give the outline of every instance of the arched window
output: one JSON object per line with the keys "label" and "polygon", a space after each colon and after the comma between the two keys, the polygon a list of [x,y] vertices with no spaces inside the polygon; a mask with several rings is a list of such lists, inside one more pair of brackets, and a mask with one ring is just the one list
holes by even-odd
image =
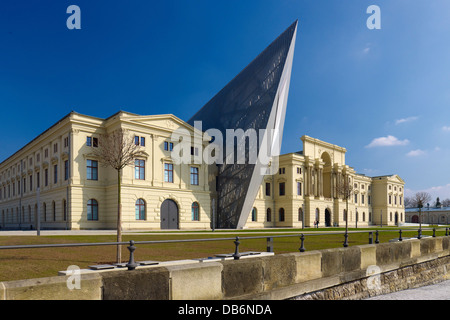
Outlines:
{"label": "arched window", "polygon": [[93,199],[89,199],[87,205],[87,220],[92,221],[98,221],[98,204],[97,200]]}
{"label": "arched window", "polygon": [[271,222],[271,210],[269,207],[266,212],[266,218],[267,222]]}
{"label": "arched window", "polygon": [[254,207],[253,206],[252,213],[252,221],[257,221],[257,209]]}
{"label": "arched window", "polygon": [[303,221],[303,210],[304,209],[300,208],[298,210],[298,221]]}
{"label": "arched window", "polygon": [[280,208],[279,211],[279,221],[285,221],[285,213],[284,208]]}
{"label": "arched window", "polygon": [[54,200],[52,203],[52,204],[53,221],[56,221],[56,204]]}
{"label": "arched window", "polygon": [[145,220],[146,218],[146,205],[144,200],[140,198],[140,199],[137,200],[135,204],[135,219],[138,220]]}
{"label": "arched window", "polygon": [[199,204],[197,202],[193,202],[191,208],[192,217],[192,221],[198,221],[200,220],[199,209]]}

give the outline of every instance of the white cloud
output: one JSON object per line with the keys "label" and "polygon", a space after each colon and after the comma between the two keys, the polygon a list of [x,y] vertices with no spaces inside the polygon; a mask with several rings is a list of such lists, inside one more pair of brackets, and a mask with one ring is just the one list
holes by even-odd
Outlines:
{"label": "white cloud", "polygon": [[371,143],[365,147],[368,148],[375,147],[390,146],[398,146],[405,145],[409,144],[409,140],[405,139],[406,140],[400,140],[393,136],[389,135],[386,137],[381,137],[373,139]]}
{"label": "white cloud", "polygon": [[413,117],[409,117],[396,120],[395,124],[397,125],[408,122],[414,121],[418,119],[418,117],[416,116],[411,116]]}
{"label": "white cloud", "polygon": [[426,153],[425,151],[418,149],[416,150],[412,150],[406,154],[407,156],[411,157],[415,157],[423,155],[427,154]]}
{"label": "white cloud", "polygon": [[405,196],[411,197],[413,196],[418,192],[426,192],[430,194],[432,198],[430,205],[435,201],[437,197],[439,197],[441,201],[445,199],[450,198],[450,183],[443,186],[436,186],[421,190],[414,190],[406,188],[405,189]]}
{"label": "white cloud", "polygon": [[447,131],[450,132],[450,126],[443,126],[442,129],[443,131]]}

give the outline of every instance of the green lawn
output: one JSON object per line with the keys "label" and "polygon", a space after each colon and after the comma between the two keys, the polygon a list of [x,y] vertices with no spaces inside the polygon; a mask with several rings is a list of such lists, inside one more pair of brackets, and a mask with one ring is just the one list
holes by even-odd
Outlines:
{"label": "green lawn", "polygon": [[[86,268],[90,265],[109,263],[115,263],[116,246],[110,245],[108,246],[98,246],[59,248],[20,249],[0,249],[0,281],[16,280],[52,276],[56,276],[58,271],[65,270],[71,265],[76,265],[82,268]],[[298,252],[301,244],[298,234],[305,233],[304,248],[308,251],[330,248],[343,247],[344,238],[343,234],[336,235],[329,232],[344,232],[343,228],[333,228],[315,229],[309,228],[304,230],[282,229],[273,229],[234,231],[230,234],[218,230],[213,233],[197,232],[174,232],[166,234],[159,232],[149,232],[143,235],[123,235],[123,241],[142,241],[223,238],[233,238],[239,235],[241,243],[239,247],[239,252],[252,251],[266,251],[266,239],[244,239],[250,237],[276,235],[298,233],[295,237],[286,237],[274,238],[274,250],[276,254],[292,252]],[[217,254],[228,253],[233,253],[235,248],[233,240],[222,241],[207,241],[176,243],[150,244],[136,244],[135,261],[151,260],[164,261],[184,259],[203,258]],[[22,236],[10,237],[0,236],[0,246],[39,244],[88,243],[116,242],[116,235],[99,235],[95,236]],[[375,231],[375,229],[363,229],[359,228],[358,231],[367,231],[363,233],[350,233],[348,240],[349,245],[369,244],[368,231]],[[386,242],[399,236],[398,229],[391,230],[385,227],[379,234],[379,242]],[[417,236],[417,228],[411,230],[403,229],[402,238]],[[123,262],[128,262],[129,252],[124,245],[122,251]],[[441,229],[435,234],[442,237],[445,233],[445,229]],[[432,235],[432,230],[423,231],[422,235]],[[375,233],[372,238],[375,242]],[[357,229],[349,229],[350,232]]]}

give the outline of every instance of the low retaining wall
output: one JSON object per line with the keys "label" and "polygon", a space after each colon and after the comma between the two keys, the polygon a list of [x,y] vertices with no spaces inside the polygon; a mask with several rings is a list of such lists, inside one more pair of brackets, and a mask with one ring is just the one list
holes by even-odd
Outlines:
{"label": "low retaining wall", "polygon": [[399,242],[357,246],[300,253],[283,254],[268,256],[254,256],[238,260],[214,260],[194,261],[156,266],[142,267],[132,271],[124,270],[83,273],[75,280],[80,280],[75,288],[69,289],[74,280],[73,276],[62,276],[16,281],[0,282],[0,299],[5,300],[43,299],[66,300],[72,299],[107,300],[115,299],[190,300],[206,299],[211,300],[268,299],[360,299],[376,295],[434,283],[447,279],[450,274],[449,237],[437,237],[410,240]]}

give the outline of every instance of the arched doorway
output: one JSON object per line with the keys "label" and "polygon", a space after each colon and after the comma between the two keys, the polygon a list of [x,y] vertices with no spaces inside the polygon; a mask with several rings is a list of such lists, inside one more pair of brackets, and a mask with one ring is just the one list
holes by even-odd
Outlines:
{"label": "arched doorway", "polygon": [[411,219],[411,222],[414,223],[419,223],[419,217],[417,215],[413,215]]}
{"label": "arched doorway", "polygon": [[327,207],[325,210],[325,225],[326,227],[330,227],[331,225],[331,213],[329,209]]}
{"label": "arched doorway", "polygon": [[395,212],[395,216],[394,217],[395,221],[395,225],[397,225],[398,227],[399,221],[399,217],[398,212]]}
{"label": "arched doorway", "polygon": [[178,229],[179,227],[179,221],[178,206],[173,200],[167,199],[161,204],[160,219],[161,217],[161,229]]}

